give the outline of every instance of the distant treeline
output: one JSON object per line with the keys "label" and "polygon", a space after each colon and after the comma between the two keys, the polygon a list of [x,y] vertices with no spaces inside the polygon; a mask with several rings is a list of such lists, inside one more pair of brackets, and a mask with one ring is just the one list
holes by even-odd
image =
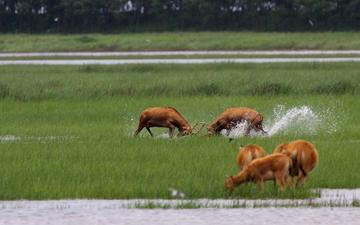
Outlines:
{"label": "distant treeline", "polygon": [[0,32],[97,32],[140,31],[199,30],[243,30],[266,31],[292,31],[315,30],[355,30],[360,28],[360,0],[0,0]]}

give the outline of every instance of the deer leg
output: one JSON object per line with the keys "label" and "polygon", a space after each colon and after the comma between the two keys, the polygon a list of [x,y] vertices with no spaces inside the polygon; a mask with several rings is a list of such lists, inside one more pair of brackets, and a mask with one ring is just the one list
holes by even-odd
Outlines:
{"label": "deer leg", "polygon": [[135,132],[134,136],[137,136],[144,127],[139,127]]}
{"label": "deer leg", "polygon": [[276,182],[279,187],[281,192],[282,192],[286,189],[285,188],[286,179],[282,172],[279,172],[275,174],[275,176]]}
{"label": "deer leg", "polygon": [[258,187],[260,191],[263,191],[264,189],[264,182],[262,178],[259,178],[257,182]]}
{"label": "deer leg", "polygon": [[172,138],[174,137],[175,131],[176,126],[175,126],[170,122],[166,122],[165,127],[169,128],[169,137]]}
{"label": "deer leg", "polygon": [[246,130],[245,134],[243,135],[248,136],[249,136],[250,132],[252,128],[252,127],[253,126],[249,125]]}
{"label": "deer leg", "polygon": [[137,136],[145,126],[144,124],[140,122],[136,131],[135,132],[134,136]]}
{"label": "deer leg", "polygon": [[172,138],[174,137],[175,129],[175,127],[170,127],[169,130],[169,137]]}
{"label": "deer leg", "polygon": [[149,127],[146,127],[147,131],[149,132],[152,137],[153,137],[153,135]]}
{"label": "deer leg", "polygon": [[297,182],[297,186],[302,186],[304,183],[307,177],[307,172],[302,169],[300,169],[299,172],[299,174]]}

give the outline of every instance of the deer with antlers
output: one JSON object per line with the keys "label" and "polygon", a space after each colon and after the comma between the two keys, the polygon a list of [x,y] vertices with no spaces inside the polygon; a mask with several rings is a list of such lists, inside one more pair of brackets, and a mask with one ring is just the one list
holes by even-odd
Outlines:
{"label": "deer with antlers", "polygon": [[251,130],[253,129],[257,131],[263,131],[261,132],[266,133],[264,130],[262,125],[263,117],[260,113],[250,108],[244,107],[238,108],[229,108],[222,112],[219,117],[212,122],[208,127],[208,135],[216,134],[220,133],[221,130],[226,129],[229,135],[231,129],[235,127],[239,123],[246,121],[248,122],[248,126],[245,132],[245,136],[248,136]]}
{"label": "deer with antlers", "polygon": [[[140,119],[137,130],[134,132],[136,137],[142,129],[145,127],[152,137],[153,135],[150,129],[152,127],[162,127],[169,128],[169,135],[171,138],[174,137],[174,133],[176,128],[178,128],[180,136],[183,136],[199,132],[204,125],[199,129],[194,132],[193,133],[193,129],[186,119],[182,115],[182,114],[172,107],[151,107],[153,108],[148,108],[143,111],[140,116]],[[200,124],[198,122],[194,127],[194,128]]]}

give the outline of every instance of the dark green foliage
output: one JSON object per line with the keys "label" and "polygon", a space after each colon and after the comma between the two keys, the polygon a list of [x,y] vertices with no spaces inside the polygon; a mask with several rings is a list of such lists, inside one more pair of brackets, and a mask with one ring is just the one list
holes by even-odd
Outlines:
{"label": "dark green foliage", "polygon": [[[49,31],[58,32],[84,32],[107,31],[146,31],[199,29],[206,30],[222,30],[226,29],[239,30],[282,30],[286,31],[303,30],[309,30],[358,29],[360,24],[360,0],[341,1],[337,0],[298,0],[294,1],[288,0],[282,1],[270,0],[215,0],[211,1],[195,0],[110,0],[106,1],[98,0],[35,0],[31,1],[25,0],[7,0],[0,2],[0,32],[9,31],[14,32],[18,31],[37,32]],[[86,38],[85,41],[94,41]]]}

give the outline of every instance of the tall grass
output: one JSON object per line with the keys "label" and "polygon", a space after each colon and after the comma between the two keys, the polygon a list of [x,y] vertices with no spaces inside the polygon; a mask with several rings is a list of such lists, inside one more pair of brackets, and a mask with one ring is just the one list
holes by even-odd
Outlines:
{"label": "tall grass", "polygon": [[246,64],[194,65],[139,65],[117,66],[10,66],[0,67],[0,98],[6,98],[22,100],[47,99],[68,99],[75,98],[82,99],[128,97],[151,97],[170,96],[174,97],[185,96],[266,96],[289,95],[293,96],[312,95],[337,95],[341,94],[360,95],[360,77],[358,73],[360,65],[356,63],[314,64],[310,63],[296,64],[273,64],[260,65]]}

